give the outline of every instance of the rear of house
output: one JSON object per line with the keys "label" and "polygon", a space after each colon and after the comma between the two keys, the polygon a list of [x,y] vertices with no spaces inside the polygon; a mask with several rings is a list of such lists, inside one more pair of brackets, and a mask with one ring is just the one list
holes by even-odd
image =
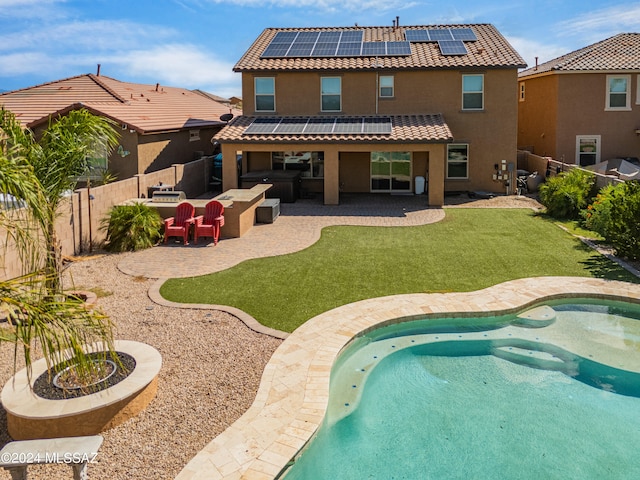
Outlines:
{"label": "rear of house", "polygon": [[414,191],[417,177],[426,180],[430,206],[442,205],[446,191],[482,191],[504,192],[516,162],[517,69],[525,66],[524,61],[491,24],[468,25],[278,29],[265,29],[233,69],[242,73],[243,115],[232,120],[214,139],[221,144],[224,161],[224,190],[238,185],[234,159],[242,152],[242,173],[291,171],[299,173],[302,191],[323,196],[324,204],[338,204],[341,192],[406,193]]}
{"label": "rear of house", "polygon": [[572,164],[587,166],[616,157],[627,158],[640,157],[640,34],[628,33],[615,36],[523,71],[519,75],[519,86],[518,145],[539,155],[546,156]]}

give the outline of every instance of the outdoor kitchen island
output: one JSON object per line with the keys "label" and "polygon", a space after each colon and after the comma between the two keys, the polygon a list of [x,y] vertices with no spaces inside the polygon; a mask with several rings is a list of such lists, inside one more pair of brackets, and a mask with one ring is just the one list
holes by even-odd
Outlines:
{"label": "outdoor kitchen island", "polygon": [[[224,207],[225,224],[221,229],[221,238],[237,238],[242,236],[254,226],[257,207],[264,201],[266,192],[273,185],[269,184],[258,184],[249,189],[230,189],[215,197]],[[183,192],[166,192],[165,195],[154,194],[151,199],[140,199],[128,200],[128,205],[133,202],[142,203],[155,208],[163,219],[174,216],[177,205],[182,201],[187,201],[195,207],[195,215],[204,215],[206,204],[212,199],[187,199],[176,194]]]}

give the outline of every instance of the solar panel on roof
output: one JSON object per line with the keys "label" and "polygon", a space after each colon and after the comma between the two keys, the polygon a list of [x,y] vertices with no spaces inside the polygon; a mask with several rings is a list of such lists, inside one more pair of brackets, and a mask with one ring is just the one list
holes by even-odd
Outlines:
{"label": "solar panel on roof", "polygon": [[453,40],[453,37],[451,33],[450,29],[427,29],[431,41],[448,40]]}
{"label": "solar panel on roof", "polygon": [[386,42],[363,42],[362,55],[365,56],[386,55]]}
{"label": "solar panel on roof", "polygon": [[287,31],[285,32],[277,32],[273,39],[272,39],[271,43],[288,43],[290,44],[295,39],[299,32],[295,31]]}
{"label": "solar panel on roof", "polygon": [[325,42],[330,43],[334,42],[338,43],[340,41],[341,33],[340,31],[333,31],[329,32],[320,32],[319,39],[318,37],[318,42]]}
{"label": "solar panel on roof", "polygon": [[336,54],[338,56],[360,56],[362,51],[362,42],[341,42],[338,47]]}
{"label": "solar panel on roof", "polygon": [[326,118],[311,118],[308,122],[304,131],[305,135],[306,134],[332,133],[335,122],[335,117],[328,117]]}
{"label": "solar panel on roof", "polygon": [[272,43],[265,49],[262,55],[263,58],[270,57],[276,58],[281,57],[285,57],[287,52],[290,48],[290,44],[277,43],[275,44]]}
{"label": "solar panel on roof", "polygon": [[418,30],[405,30],[405,39],[409,42],[429,42],[430,38],[428,32],[423,29]]}
{"label": "solar panel on roof", "polygon": [[387,55],[411,55],[411,47],[409,42],[404,42],[398,41],[391,42],[387,42]]}
{"label": "solar panel on roof", "polygon": [[362,31],[342,31],[341,40],[339,41],[344,42],[362,42],[362,41],[364,37],[364,32]]}
{"label": "solar panel on roof", "polygon": [[319,41],[315,46],[312,52],[311,51],[311,56],[335,56],[338,46],[338,42],[326,43],[322,43]]}
{"label": "solar panel on roof", "polygon": [[309,57],[315,45],[314,43],[300,43],[294,42],[289,50],[286,55],[286,57]]}
{"label": "solar panel on roof", "polygon": [[469,41],[476,41],[477,38],[474,32],[471,28],[461,28],[459,29],[449,29],[452,35],[454,40]]}
{"label": "solar panel on roof", "polygon": [[274,118],[257,118],[245,129],[244,134],[291,134],[306,135],[329,134],[354,134],[358,133],[373,134],[392,134],[392,122],[390,117],[330,117]]}
{"label": "solar panel on roof", "polygon": [[387,117],[379,118],[364,118],[363,129],[363,133],[378,134],[392,134],[392,127],[391,118]]}
{"label": "solar panel on roof", "polygon": [[468,53],[465,44],[460,40],[442,40],[438,42],[440,50],[443,55],[465,55]]}
{"label": "solar panel on roof", "polygon": [[388,55],[401,56],[411,55],[410,42],[363,42],[364,32],[360,30],[356,31],[345,30],[324,32],[312,31],[296,31],[278,32],[263,52],[261,58],[306,57],[313,57],[382,56]]}
{"label": "solar panel on roof", "polygon": [[308,43],[312,42],[315,43],[317,40],[319,36],[320,32],[299,32],[297,37],[296,38],[294,43],[301,42]]}
{"label": "solar panel on roof", "polygon": [[277,125],[273,131],[273,133],[284,134],[298,134],[303,132],[306,125],[308,121],[308,118],[297,119],[293,118],[283,118],[281,122]]}
{"label": "solar panel on roof", "polygon": [[257,118],[245,129],[244,134],[268,134],[273,133],[274,130],[280,122],[280,119],[276,118]]}
{"label": "solar panel on roof", "polygon": [[334,129],[334,133],[341,134],[358,133],[362,133],[363,118],[337,118]]}

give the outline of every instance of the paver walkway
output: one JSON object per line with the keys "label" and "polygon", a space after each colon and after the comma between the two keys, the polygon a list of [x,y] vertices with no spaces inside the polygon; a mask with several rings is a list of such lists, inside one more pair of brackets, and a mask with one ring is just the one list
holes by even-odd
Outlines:
{"label": "paver walkway", "polygon": [[342,194],[340,205],[332,206],[323,205],[320,199],[299,200],[294,203],[280,203],[281,214],[273,224],[257,224],[241,238],[223,239],[215,246],[207,239],[196,245],[183,245],[170,239],[170,243],[125,256],[118,264],[118,268],[125,274],[150,278],[175,278],[196,276],[227,269],[247,259],[280,255],[295,252],[308,247],[319,239],[322,228],[333,225],[406,226],[424,225],[442,220],[445,215],[442,209],[428,207],[426,196],[350,195]]}

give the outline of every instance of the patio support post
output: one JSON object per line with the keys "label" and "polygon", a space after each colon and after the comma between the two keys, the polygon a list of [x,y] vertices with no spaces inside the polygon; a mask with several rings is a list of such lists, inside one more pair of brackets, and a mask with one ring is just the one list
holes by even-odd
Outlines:
{"label": "patio support post", "polygon": [[339,205],[339,154],[337,145],[327,145],[324,150],[324,205]]}
{"label": "patio support post", "polygon": [[238,188],[238,179],[236,153],[236,146],[233,144],[222,144],[221,149],[223,160],[222,171],[223,183],[222,188],[223,192],[232,189]]}
{"label": "patio support post", "polygon": [[429,149],[429,162],[428,181],[427,185],[429,206],[434,207],[441,207],[444,203],[444,194],[445,172],[446,165],[445,158],[446,147],[445,143],[440,145],[435,145]]}

